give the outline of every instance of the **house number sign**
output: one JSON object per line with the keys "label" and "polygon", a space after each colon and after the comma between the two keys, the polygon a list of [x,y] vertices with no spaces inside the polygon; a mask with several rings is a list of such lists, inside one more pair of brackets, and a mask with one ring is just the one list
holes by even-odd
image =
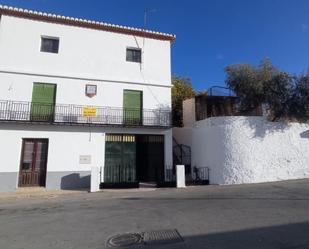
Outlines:
{"label": "house number sign", "polygon": [[85,92],[86,96],[91,97],[95,96],[97,93],[97,85],[87,84],[85,90]]}

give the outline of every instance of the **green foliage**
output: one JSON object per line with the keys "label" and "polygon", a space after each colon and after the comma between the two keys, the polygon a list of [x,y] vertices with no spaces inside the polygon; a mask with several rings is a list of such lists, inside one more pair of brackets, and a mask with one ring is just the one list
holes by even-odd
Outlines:
{"label": "green foliage", "polygon": [[264,101],[269,107],[269,117],[273,120],[287,119],[294,118],[293,106],[295,87],[295,78],[283,72],[280,72],[272,77],[272,78],[264,88],[264,92],[265,97]]}
{"label": "green foliage", "polygon": [[208,95],[207,91],[203,90],[200,90],[196,92],[195,95],[196,96],[207,96]]}
{"label": "green foliage", "polygon": [[308,121],[309,119],[309,72],[307,72],[307,74],[299,76],[297,80],[296,91],[295,89],[294,100],[295,110],[296,116],[299,120]]}
{"label": "green foliage", "polygon": [[239,98],[241,109],[245,111],[256,107],[261,104],[265,104],[268,108],[269,118],[274,121],[283,119],[304,121],[309,120],[308,116],[309,90],[309,74],[300,76],[292,76],[285,72],[280,71],[272,65],[270,61],[266,58],[259,66],[255,67],[248,64],[239,64],[226,67],[225,71],[227,74],[226,85],[234,91]]}
{"label": "green foliage", "polygon": [[173,125],[176,126],[181,126],[183,125],[182,120],[182,112],[183,114],[182,108],[182,104],[183,100],[185,100],[191,98],[195,96],[195,93],[191,83],[191,79],[177,76],[173,76],[172,79],[172,107]]}
{"label": "green foliage", "polygon": [[269,60],[264,60],[258,67],[254,67],[248,64],[242,64],[232,65],[225,68],[225,72],[227,73],[226,85],[235,92],[240,99],[241,109],[245,111],[257,107],[261,103],[265,101],[265,86],[267,86],[271,80],[273,76],[277,74],[277,70],[272,66]]}

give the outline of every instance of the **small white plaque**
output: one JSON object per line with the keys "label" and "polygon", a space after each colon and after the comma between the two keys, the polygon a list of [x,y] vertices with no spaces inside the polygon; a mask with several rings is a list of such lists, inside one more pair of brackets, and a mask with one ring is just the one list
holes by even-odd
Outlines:
{"label": "small white plaque", "polygon": [[91,155],[80,155],[79,158],[79,164],[91,164]]}

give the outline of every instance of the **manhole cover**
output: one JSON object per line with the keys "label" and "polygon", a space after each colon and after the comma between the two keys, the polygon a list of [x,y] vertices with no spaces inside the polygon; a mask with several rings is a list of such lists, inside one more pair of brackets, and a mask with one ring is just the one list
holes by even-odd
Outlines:
{"label": "manhole cover", "polygon": [[143,237],[145,244],[151,245],[154,244],[166,244],[183,242],[183,240],[182,238],[176,229],[173,229],[169,230],[162,230],[145,232]]}
{"label": "manhole cover", "polygon": [[138,244],[142,242],[142,237],[140,234],[136,233],[128,233],[126,234],[116,235],[108,239],[107,243],[107,247],[114,248],[119,248],[126,247]]}

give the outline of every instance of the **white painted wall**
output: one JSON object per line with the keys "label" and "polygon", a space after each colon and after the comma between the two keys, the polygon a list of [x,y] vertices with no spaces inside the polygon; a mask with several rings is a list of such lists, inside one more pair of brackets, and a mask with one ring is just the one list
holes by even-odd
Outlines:
{"label": "white painted wall", "polygon": [[[52,83],[57,85],[56,103],[63,104],[92,105],[100,106],[123,107],[123,90],[125,89],[138,90],[143,91],[143,107],[152,109],[161,108],[171,108],[171,90],[169,87],[153,86],[110,82],[92,81],[73,79],[49,77],[16,74],[0,73],[0,100],[8,100],[31,101],[32,97],[33,82]],[[87,97],[85,94],[85,84],[97,84],[97,95],[91,98]]]}
{"label": "white painted wall", "polygon": [[[170,42],[154,39],[146,38],[144,43],[142,37],[117,33],[57,24],[3,15],[1,19],[0,40],[0,70],[4,70],[33,73],[41,74],[56,75],[103,79],[110,81],[122,81],[140,83],[163,85],[171,86],[170,46]],[[58,54],[40,52],[40,48],[41,36],[59,37],[60,41]],[[139,63],[129,62],[126,61],[126,47],[136,47],[143,48],[143,59],[142,68]]]}
{"label": "white painted wall", "polygon": [[[48,138],[49,142],[48,171],[90,171],[92,167],[101,167],[104,163],[105,141],[105,133],[136,134],[153,134],[164,135],[166,144],[165,151],[165,157],[166,163],[171,162],[172,158],[171,147],[171,129],[166,130],[156,129],[138,129],[131,128],[87,127],[65,126],[37,125],[30,125],[6,123],[0,124],[0,150],[6,154],[1,155],[2,161],[0,165],[0,172],[18,172],[22,141],[23,138]],[[79,164],[79,155],[91,155],[92,159],[91,164]]]}
{"label": "white painted wall", "polygon": [[164,154],[165,167],[170,168],[172,168],[173,164],[173,152],[172,154],[173,148],[173,142],[172,138],[173,134],[172,133],[172,129],[168,129],[163,131],[162,135],[164,135],[164,139],[165,155]]}
{"label": "white painted wall", "polygon": [[[143,38],[109,32],[43,22],[7,16],[2,16],[0,24],[0,100],[10,100],[31,101],[33,82],[40,82],[57,84],[57,91],[56,102],[62,104],[94,105],[101,106],[122,107],[123,101],[123,90],[127,89],[143,91],[143,107],[148,109],[165,108],[171,108],[170,42],[145,38],[144,60],[143,64],[131,62],[126,62],[126,47],[142,46]],[[40,52],[41,35],[56,36],[60,38],[60,47],[59,54],[45,53]],[[97,96],[90,98],[85,96],[85,84],[97,84]]]}
{"label": "white painted wall", "polygon": [[[10,124],[1,124],[0,135],[1,139],[0,146],[0,151],[5,151],[5,154],[1,156],[3,160],[0,166],[0,172],[18,172],[21,153],[22,139],[25,138],[48,138],[49,141],[47,171],[88,171],[95,166],[102,165],[104,155],[105,137],[104,131],[100,132],[96,131],[89,132],[89,129],[74,127],[55,127],[30,125],[26,126]],[[91,155],[92,157],[91,164],[79,164],[79,155]]]}
{"label": "white painted wall", "polygon": [[[61,126],[41,125],[30,125],[7,123],[0,123],[0,146],[1,156],[0,173],[19,172],[22,143],[22,138],[45,138],[49,139],[48,157],[47,166],[47,172],[89,172],[92,167],[104,168],[105,148],[105,133],[134,134],[151,134],[164,135],[165,145],[165,165],[171,165],[172,161],[172,133],[171,129],[164,130],[158,129],[136,129],[132,128],[92,127]],[[79,161],[79,155],[91,155],[91,164],[81,164]],[[16,188],[18,183],[18,179],[16,179]],[[1,182],[0,187],[1,190]]]}
{"label": "white painted wall", "polygon": [[289,123],[289,124],[269,122],[262,117],[216,117],[196,122],[195,127],[191,128],[183,128],[173,129],[173,134],[176,139],[182,143],[189,145],[192,149],[192,166],[210,167],[210,184],[230,184],[253,183],[294,179],[305,178],[309,177],[309,124]]}
{"label": "white painted wall", "polygon": [[192,147],[193,139],[193,127],[183,127],[181,128],[175,127],[172,129],[173,135],[173,136],[176,140],[178,144],[184,144]]}
{"label": "white painted wall", "polygon": [[193,127],[195,123],[196,118],[195,111],[195,98],[191,98],[183,101],[183,126],[186,127]]}

